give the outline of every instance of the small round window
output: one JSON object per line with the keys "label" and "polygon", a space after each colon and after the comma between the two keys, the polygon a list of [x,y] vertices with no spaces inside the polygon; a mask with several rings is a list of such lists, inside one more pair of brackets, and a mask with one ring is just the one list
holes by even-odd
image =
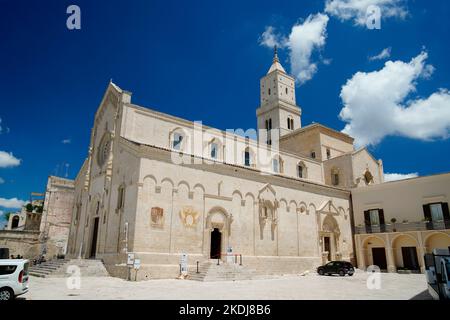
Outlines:
{"label": "small round window", "polygon": [[98,163],[99,166],[103,166],[108,158],[111,146],[111,139],[109,135],[110,134],[105,134],[102,139],[98,147],[97,159]]}

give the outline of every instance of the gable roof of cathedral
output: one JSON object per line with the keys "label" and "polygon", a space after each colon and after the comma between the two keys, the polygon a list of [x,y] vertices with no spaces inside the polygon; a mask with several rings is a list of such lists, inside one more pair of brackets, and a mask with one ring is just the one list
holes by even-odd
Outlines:
{"label": "gable roof of cathedral", "polygon": [[354,138],[344,133],[331,128],[326,126],[319,123],[311,123],[311,124],[295,130],[281,137],[280,136],[280,140],[295,136],[295,135],[299,134],[316,129],[332,135],[350,143],[353,143],[354,139]]}

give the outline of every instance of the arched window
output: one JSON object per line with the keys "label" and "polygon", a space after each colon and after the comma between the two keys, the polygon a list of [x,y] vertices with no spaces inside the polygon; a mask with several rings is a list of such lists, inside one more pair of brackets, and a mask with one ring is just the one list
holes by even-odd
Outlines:
{"label": "arched window", "polygon": [[187,133],[181,128],[177,128],[173,130],[172,130],[170,134],[169,141],[170,139],[169,144],[171,149],[179,151],[183,151],[186,149],[187,139]]}
{"label": "arched window", "polygon": [[250,166],[252,165],[251,152],[250,148],[248,147],[247,147],[244,152],[244,165],[246,166]]}
{"label": "arched window", "polygon": [[339,169],[337,168],[333,168],[331,171],[331,181],[332,185],[336,186],[339,185],[340,181],[339,180]]}
{"label": "arched window", "polygon": [[272,171],[275,173],[283,173],[283,161],[281,157],[279,156],[275,156],[272,160]]}
{"label": "arched window", "polygon": [[307,171],[306,166],[303,162],[299,162],[297,165],[297,174],[298,178],[307,178]]}
{"label": "arched window", "polygon": [[269,87],[268,91],[268,95],[271,95],[271,89]]}
{"label": "arched window", "polygon": [[124,208],[125,194],[125,187],[126,186],[122,185],[118,187],[117,205],[117,211],[122,210]]}
{"label": "arched window", "polygon": [[292,117],[290,116],[288,116],[287,121],[287,127],[289,130],[293,130],[294,128],[294,121]]}
{"label": "arched window", "polygon": [[364,178],[365,182],[367,185],[373,182],[373,176],[369,170],[366,170],[365,175],[364,173]]}
{"label": "arched window", "polygon": [[184,137],[181,134],[176,132],[173,137],[172,144],[172,148],[176,150],[181,150],[182,142]]}
{"label": "arched window", "polygon": [[222,157],[221,154],[225,154],[224,151],[222,152],[222,143],[219,139],[215,138],[213,138],[209,143],[207,151],[208,156],[212,159],[219,159]]}
{"label": "arched window", "polygon": [[276,158],[273,158],[272,161],[272,171],[276,173],[279,173],[279,160],[276,156]]}
{"label": "arched window", "polygon": [[21,218],[17,215],[15,215],[12,219],[11,229],[15,229],[18,228],[20,219]]}

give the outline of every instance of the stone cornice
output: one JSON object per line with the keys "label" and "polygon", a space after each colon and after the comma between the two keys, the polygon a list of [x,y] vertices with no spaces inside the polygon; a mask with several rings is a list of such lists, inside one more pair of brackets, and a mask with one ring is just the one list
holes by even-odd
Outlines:
{"label": "stone cornice", "polygon": [[[299,179],[278,174],[266,174],[256,169],[243,166],[219,162],[212,164],[180,164],[180,166],[236,177],[262,183],[269,183],[272,185],[325,195],[339,197],[347,199],[350,194],[349,190],[326,185],[310,181]],[[164,162],[171,163],[171,150],[155,146],[140,144],[130,141],[124,138],[120,138],[120,145],[127,148],[129,152],[134,153],[137,157],[153,159]],[[192,159],[207,160],[196,156],[184,153],[183,155]]]}

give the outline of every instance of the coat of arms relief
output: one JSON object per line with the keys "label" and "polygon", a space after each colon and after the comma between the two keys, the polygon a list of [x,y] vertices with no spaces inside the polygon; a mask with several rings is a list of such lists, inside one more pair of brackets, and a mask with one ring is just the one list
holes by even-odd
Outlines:
{"label": "coat of arms relief", "polygon": [[196,226],[199,215],[199,213],[191,206],[185,206],[187,207],[183,207],[180,211],[180,216],[181,220],[186,227],[194,227]]}

